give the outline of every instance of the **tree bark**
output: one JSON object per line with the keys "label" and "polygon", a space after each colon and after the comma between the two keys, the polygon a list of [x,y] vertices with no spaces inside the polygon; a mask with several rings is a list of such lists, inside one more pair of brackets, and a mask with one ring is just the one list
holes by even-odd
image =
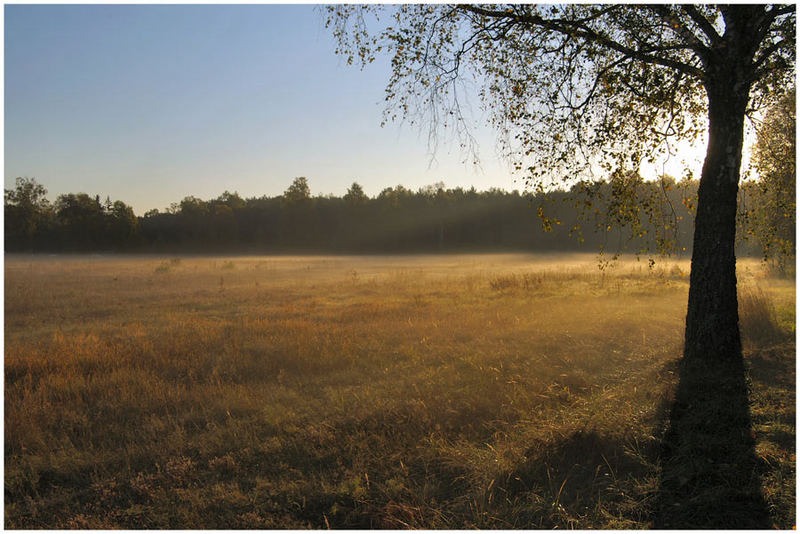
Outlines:
{"label": "tree bark", "polygon": [[698,208],[695,221],[694,242],[691,264],[689,299],[686,320],[684,359],[727,360],[741,357],[741,343],[738,322],[738,313],[735,244],[737,197],[742,153],[744,121],[750,86],[742,72],[735,72],[735,66],[728,65],[706,81],[709,109],[709,130],[708,147],[698,190]]}

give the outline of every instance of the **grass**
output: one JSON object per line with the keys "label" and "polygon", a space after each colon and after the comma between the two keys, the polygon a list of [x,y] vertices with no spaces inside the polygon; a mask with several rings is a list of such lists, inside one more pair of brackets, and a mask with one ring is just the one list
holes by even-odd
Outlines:
{"label": "grass", "polygon": [[[659,522],[670,488],[662,457],[678,380],[688,278],[686,261],[649,268],[631,259],[601,272],[592,256],[553,257],[478,255],[413,257],[62,258],[6,257],[5,274],[5,528],[646,528]],[[757,262],[739,264],[742,299],[743,335],[750,388],[750,414],[761,495],[772,526],[794,526],[794,283],[764,277]],[[760,317],[758,305],[772,310],[767,326],[744,317]]]}

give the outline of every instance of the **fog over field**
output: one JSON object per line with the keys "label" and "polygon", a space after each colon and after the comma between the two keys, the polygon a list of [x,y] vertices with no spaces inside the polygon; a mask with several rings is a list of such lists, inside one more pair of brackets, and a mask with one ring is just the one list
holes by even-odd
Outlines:
{"label": "fog over field", "polygon": [[5,5],[4,10],[4,529],[681,529],[788,529],[796,527],[796,4],[770,4],[565,3],[441,4]]}
{"label": "fog over field", "polygon": [[[683,476],[666,472],[662,445],[678,380],[688,281],[688,260],[647,262],[629,256],[605,265],[592,255],[477,255],[176,257],[132,256],[7,256],[5,266],[5,527],[10,528],[486,528],[575,527],[636,528],[653,526],[662,508],[672,506],[669,480]],[[777,526],[793,525],[794,475],[794,281],[766,278],[759,261],[739,261],[741,319],[752,388],[752,427],[766,502]]]}

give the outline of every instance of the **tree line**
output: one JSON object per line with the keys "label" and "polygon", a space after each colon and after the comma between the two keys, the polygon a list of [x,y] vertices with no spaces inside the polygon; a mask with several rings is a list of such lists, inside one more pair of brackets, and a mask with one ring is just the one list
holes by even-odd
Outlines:
{"label": "tree line", "polygon": [[[297,177],[281,196],[244,198],[228,191],[208,201],[190,195],[164,211],[151,210],[138,217],[125,202],[81,193],[62,194],[50,203],[45,187],[34,179],[18,178],[14,189],[5,191],[5,251],[12,252],[288,253],[309,252],[342,253],[394,253],[494,251],[598,251],[683,254],[690,251],[697,187],[695,179],[678,181],[666,176],[654,181],[644,181],[639,175],[631,174],[596,183],[579,183],[569,189],[531,195],[514,191],[447,188],[439,182],[413,191],[399,185],[370,198],[358,183],[353,183],[344,196],[312,196],[307,178]],[[751,209],[763,202],[763,188],[744,186]],[[742,240],[741,252],[752,254],[761,252],[756,239]]]}

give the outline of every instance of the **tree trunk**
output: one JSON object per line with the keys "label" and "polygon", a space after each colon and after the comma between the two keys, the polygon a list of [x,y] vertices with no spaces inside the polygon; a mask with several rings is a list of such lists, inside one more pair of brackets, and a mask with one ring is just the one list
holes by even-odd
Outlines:
{"label": "tree trunk", "polygon": [[749,94],[749,83],[736,83],[743,78],[729,68],[706,84],[709,107],[709,132],[708,147],[698,191],[698,207],[695,220],[694,243],[692,256],[688,308],[686,321],[684,359],[725,360],[741,357],[741,343],[738,322],[738,316],[735,243],[737,198],[741,161],[745,112]]}

